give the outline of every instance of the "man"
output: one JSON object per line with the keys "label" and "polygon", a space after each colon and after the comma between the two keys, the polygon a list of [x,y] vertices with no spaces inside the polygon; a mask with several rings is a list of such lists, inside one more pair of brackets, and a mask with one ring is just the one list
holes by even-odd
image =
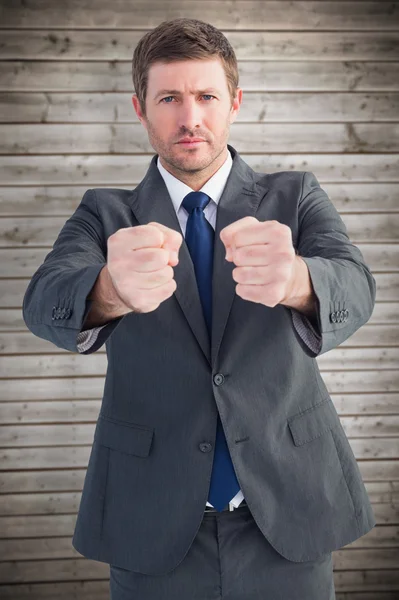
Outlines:
{"label": "man", "polygon": [[366,534],[376,523],[354,455],[314,358],[344,342],[371,317],[375,301],[376,283],[358,248],[350,242],[343,221],[312,172],[255,173],[226,141],[242,101],[235,54],[222,32],[200,20],[180,19],[161,24],[141,38],[133,56],[134,108],[156,153],[142,182],[133,190],[89,189],[28,286],[23,303],[24,320],[33,333],[65,349],[87,355],[106,345],[109,366],[72,545],[84,556],[110,564],[110,589],[112,600],[226,599],[231,600],[330,600],[334,598],[332,551]]}

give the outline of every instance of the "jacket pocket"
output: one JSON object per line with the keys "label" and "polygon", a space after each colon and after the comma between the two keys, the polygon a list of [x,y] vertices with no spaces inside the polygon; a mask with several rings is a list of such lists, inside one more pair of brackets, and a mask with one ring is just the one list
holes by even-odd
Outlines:
{"label": "jacket pocket", "polygon": [[300,446],[309,442],[319,437],[340,423],[336,410],[330,397],[327,397],[319,403],[302,412],[287,418],[289,428],[291,432],[295,446]]}
{"label": "jacket pocket", "polygon": [[145,457],[149,455],[153,437],[154,429],[146,426],[125,422],[114,420],[99,414],[99,416],[96,427],[94,438],[100,445],[125,453],[141,457]]}

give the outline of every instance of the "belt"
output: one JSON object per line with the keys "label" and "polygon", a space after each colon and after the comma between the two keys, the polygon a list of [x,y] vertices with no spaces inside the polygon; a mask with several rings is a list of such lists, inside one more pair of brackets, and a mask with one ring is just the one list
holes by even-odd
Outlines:
{"label": "belt", "polygon": [[232,511],[238,508],[240,508],[244,506],[248,506],[244,498],[238,507],[236,507],[230,502],[221,510],[223,511],[219,511],[215,508],[210,506],[205,506],[205,511],[206,513],[211,512],[217,512]]}

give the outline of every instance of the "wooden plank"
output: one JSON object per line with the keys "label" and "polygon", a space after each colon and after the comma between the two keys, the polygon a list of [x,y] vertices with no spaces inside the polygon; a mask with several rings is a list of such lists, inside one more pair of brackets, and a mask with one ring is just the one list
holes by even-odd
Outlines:
{"label": "wooden plank", "polygon": [[[2,471],[0,483],[0,494],[10,494],[48,492],[53,494],[64,490],[68,493],[72,491],[80,492],[83,487],[83,483],[86,472],[86,466],[78,469],[67,468],[60,470],[55,469],[22,471]],[[397,504],[397,481],[391,481],[395,477],[399,479],[399,461],[359,461],[357,461],[370,497],[374,503],[380,503]]]}
{"label": "wooden plank", "polygon": [[399,479],[399,461],[391,460],[359,460],[357,461],[363,480],[366,481],[383,481]]}
{"label": "wooden plank", "polygon": [[[4,378],[31,377],[56,377],[72,375],[77,376],[89,376],[105,374],[108,362],[104,351],[91,354],[82,360],[79,354],[63,350],[54,345],[49,352],[43,345],[35,341],[42,339],[27,333],[27,337],[32,341],[31,347],[41,353],[28,354],[29,342],[26,349],[20,348],[25,354],[13,354],[0,356],[0,377]],[[349,348],[340,346],[316,358],[321,370],[327,372],[351,370],[357,369],[390,370],[399,369],[399,351],[397,347]],[[0,342],[4,338],[4,334],[0,334]],[[12,337],[19,334],[7,334]]]}
{"label": "wooden plank", "polygon": [[[8,187],[0,187],[0,217],[15,216],[70,216],[80,203],[87,188],[83,186],[51,186],[31,187],[12,186]],[[353,213],[376,213],[399,212],[398,202],[399,192],[399,184],[382,182],[374,183],[332,183],[324,182],[318,173],[314,174],[340,214]],[[363,244],[364,248],[374,257],[379,251],[379,247],[374,244]],[[133,169],[138,172],[141,168],[143,178],[145,174],[145,169],[140,156],[137,169],[132,165]],[[384,265],[389,257],[374,260],[378,266],[382,261]],[[396,246],[388,246],[387,251],[394,252]],[[133,190],[136,184],[132,185],[121,189]],[[394,263],[393,268],[397,268],[397,261],[392,260],[389,264]],[[101,186],[106,189],[114,186]],[[135,157],[133,163],[137,163]],[[378,176],[383,178],[382,174]]]}
{"label": "wooden plank", "polygon": [[47,400],[97,399],[102,398],[105,380],[105,376],[100,377],[77,377],[55,378],[42,378],[6,380],[2,382],[2,400],[8,401]]}
{"label": "wooden plank", "polygon": [[21,561],[17,562],[9,561],[0,562],[0,582],[3,584],[7,583],[38,582],[55,582],[96,580],[109,578],[109,564],[84,558],[73,559],[63,559],[45,560]]}
{"label": "wooden plank", "polygon": [[[91,446],[69,445],[63,446],[53,446],[49,445],[38,447],[23,447],[18,448],[10,447],[0,449],[0,456],[1,460],[0,471],[15,469],[21,470],[36,469],[53,469],[87,467]],[[357,460],[374,459],[399,459],[399,437],[392,438],[350,438],[350,445]],[[399,476],[397,472],[393,471],[392,478]]]}
{"label": "wooden plank", "polygon": [[[340,415],[351,414],[372,414],[376,415],[387,414],[395,414],[399,413],[399,394],[393,393],[381,394],[368,392],[361,394],[351,393],[335,394],[331,394],[334,405]],[[8,406],[12,408],[13,403],[8,403]],[[28,411],[29,415],[29,406],[24,412]]]}
{"label": "wooden plank", "polygon": [[[2,539],[0,547],[0,561],[43,560],[63,559],[72,558],[78,558],[80,555],[72,546],[70,537],[58,537],[54,536],[23,538],[13,536],[14,531],[11,531],[11,537],[7,539]],[[399,528],[396,526],[376,526],[367,534],[351,544],[344,547],[346,548],[388,548],[397,546]]]}
{"label": "wooden plank", "polygon": [[5,538],[30,538],[60,536],[72,536],[76,521],[76,514],[58,514],[56,515],[44,515],[22,516],[0,517],[0,539]]}
{"label": "wooden plank", "polygon": [[349,440],[354,454],[357,459],[386,459],[399,458],[399,437],[388,437],[384,438],[352,438]]}
{"label": "wooden plank", "polygon": [[54,401],[4,402],[0,403],[0,422],[2,425],[15,423],[25,424],[32,423],[59,422],[57,423],[70,422],[95,421],[98,417],[99,412],[101,405],[101,399],[85,400],[78,400],[74,401]]}
{"label": "wooden plank", "polygon": [[[39,267],[43,263],[46,256],[51,251],[51,247],[38,248],[36,247],[20,248],[0,248],[0,277],[5,278],[30,277]],[[399,244],[380,243],[372,244],[357,243],[358,248],[362,252],[365,262],[373,273],[381,271],[399,271]],[[347,215],[341,215],[346,222]]]}
{"label": "wooden plank", "polygon": [[[399,322],[399,304],[396,302],[378,302],[377,300],[372,314],[368,322],[363,327],[367,328],[370,325],[387,325],[391,324],[394,326]],[[25,332],[29,331],[22,317],[21,309],[14,309],[0,308],[0,331],[6,332],[13,331],[20,331]],[[353,334],[353,337],[363,330],[362,328]],[[105,352],[105,346],[104,346],[97,352]],[[357,345],[363,345],[360,341]],[[371,331],[369,335],[374,335]]]}
{"label": "wooden plank", "polygon": [[[384,600],[384,590],[387,594],[389,590],[399,590],[399,571],[397,568],[393,569],[380,569],[369,568],[362,570],[352,570],[334,571],[334,581],[336,590],[349,593],[358,592],[366,595],[366,590],[373,589],[376,593],[381,594],[380,599]],[[368,596],[361,596],[356,600],[362,600]]]}
{"label": "wooden plank", "polygon": [[364,326],[359,329],[349,338],[342,343],[341,347],[345,348],[348,346],[366,347],[389,346],[397,346],[399,339],[399,326],[393,324],[387,325],[370,324],[371,318]]}
{"label": "wooden plank", "polygon": [[[69,536],[61,537],[25,538],[18,538],[2,539],[0,546],[0,561],[37,560],[46,560],[76,558],[82,556],[74,548],[71,543],[70,533]],[[0,587],[0,595],[1,593],[1,585]]]}
{"label": "wooden plank", "polygon": [[393,549],[348,549],[338,550],[333,553],[333,564],[334,570],[365,569],[372,567],[374,569],[393,569],[397,567],[399,556],[399,548],[395,548]]}
{"label": "wooden plank", "polygon": [[[0,294],[0,308],[17,308],[22,306],[24,296],[30,280],[30,279],[7,279],[3,280],[3,287]],[[376,297],[379,302],[388,301],[392,302],[397,300],[399,296],[399,273],[377,273],[373,274],[376,281],[377,289]],[[54,220],[49,220],[48,229],[44,226],[39,225],[39,219],[36,223],[37,229],[34,236],[38,237],[49,230],[53,233],[48,235],[54,235],[55,240],[61,227],[61,223],[57,223],[56,228],[52,222]],[[17,232],[13,235],[18,236],[20,240],[23,244],[24,239],[27,241],[25,237]],[[2,225],[2,221],[0,218],[0,229]],[[7,229],[12,231],[12,227]],[[20,227],[23,228],[23,223]]]}
{"label": "wooden plank", "polygon": [[[4,278],[23,277],[31,277],[43,262],[47,255],[51,251],[51,247],[39,248],[34,247],[26,248],[14,248],[0,248],[0,277]],[[383,243],[375,244],[364,244],[360,242],[356,244],[362,253],[365,261],[372,273],[376,273],[380,271],[399,271],[399,244],[387,244]],[[343,219],[347,221],[347,216],[342,214]]]}
{"label": "wooden plank", "polygon": [[[105,375],[108,363],[106,354],[96,352],[83,357],[78,353],[73,353],[57,348],[62,354],[30,355],[8,357],[4,356],[0,357],[0,377],[35,377],[82,376]],[[6,394],[6,383],[3,387]],[[53,384],[57,385],[56,379]],[[12,372],[7,370],[12,368]]]}
{"label": "wooden plank", "polygon": [[27,598],[31,600],[41,600],[50,599],[69,600],[73,599],[86,600],[109,600],[109,581],[94,581],[93,582],[79,581],[70,583],[66,582],[38,584],[22,584],[0,585],[0,594],[3,599],[23,600]]}
{"label": "wooden plank", "polygon": [[[72,581],[83,581],[104,579],[109,576],[109,564],[82,558],[72,559],[65,559],[22,561],[5,561],[0,563],[0,580],[3,584],[7,583]],[[365,569],[372,564],[374,569],[396,569],[399,549],[346,549],[333,551],[333,560],[334,570],[338,571],[342,569]]]}
{"label": "wooden plank", "polygon": [[[37,401],[31,400],[23,402],[0,402],[0,424],[18,424],[78,422],[96,421],[101,407],[101,398],[89,400],[79,399],[63,401],[59,400],[51,400]],[[399,394],[395,393],[385,394],[366,394],[332,394],[331,397],[339,416],[367,416],[380,417],[384,415],[399,415]]]}
{"label": "wooden plank", "polygon": [[[86,600],[109,600],[109,579],[100,581],[59,582],[24,584],[0,585],[0,597],[4,600],[55,600],[69,600],[73,599]],[[371,592],[365,591],[371,570],[361,571],[335,572],[333,578],[337,581],[337,575],[345,575],[352,578],[357,577],[359,581],[356,588],[364,591],[337,592],[335,600],[397,600],[398,596],[397,591],[376,591]],[[374,578],[377,583],[372,586],[375,591],[377,585],[379,589],[385,589],[389,586],[397,586],[397,578],[394,570],[376,570]],[[384,581],[386,575],[392,583]],[[399,587],[392,587],[393,590],[399,590]],[[336,590],[340,589],[335,584]]]}
{"label": "wooden plank", "polygon": [[[0,585],[0,597],[4,600],[71,600],[109,600],[110,596],[109,587],[109,572],[105,574],[107,578],[103,580],[95,581],[56,582],[44,583]],[[392,599],[382,597],[381,600],[390,600]]]}
{"label": "wooden plank", "polygon": [[[12,423],[0,425],[0,447],[6,448],[32,446],[73,445],[78,445],[92,443],[94,433],[95,423],[79,423],[71,419],[72,423],[55,423],[56,416],[51,419],[51,413],[49,419],[50,423],[30,424],[21,425]],[[361,456],[367,458],[364,454],[367,450],[367,444],[374,444],[378,449],[380,444],[383,444],[382,448],[389,448],[390,457],[399,459],[399,454],[390,455],[399,451],[397,445],[399,441],[399,415],[372,415],[368,416],[360,415],[353,416],[341,416],[340,421],[352,445],[359,445]]]}
{"label": "wooden plank", "polygon": [[391,525],[399,523],[399,507],[396,502],[391,504],[387,503],[376,503],[372,505],[373,510],[375,518],[377,524],[382,525]]}
{"label": "wooden plank", "polygon": [[[0,516],[62,514],[76,513],[79,507],[82,487],[75,491],[54,491],[50,492],[42,491],[37,491],[30,493],[21,490],[17,493],[0,493]],[[381,518],[385,520],[390,513],[396,519],[395,513],[392,514],[392,508],[399,499],[399,481],[365,482],[365,486],[372,503],[378,505],[388,504],[387,513],[382,513]],[[398,526],[375,527],[371,532],[361,539],[366,541],[367,536],[378,539],[378,544],[384,544],[389,547],[396,544],[399,531]],[[57,485],[59,471],[54,473],[53,487]],[[375,509],[381,511],[382,506]]]}
{"label": "wooden plank", "polygon": [[[59,470],[55,469],[22,471],[5,471],[1,473],[0,486],[0,494],[26,493],[31,493],[58,492],[65,490],[67,492],[76,491],[80,492],[83,487],[84,478],[86,473],[86,467],[75,469],[69,467]],[[387,478],[387,473],[379,474],[381,478]]]}
{"label": "wooden plank", "polygon": [[[6,217],[0,218],[0,244],[4,247],[52,246],[67,219],[63,217]],[[372,239],[376,242],[391,243],[399,241],[399,213],[376,213],[374,214],[345,214],[341,215],[351,240],[354,244],[366,242]],[[52,248],[47,248],[49,253]]]}
{"label": "wooden plank", "polygon": [[[285,2],[254,0],[250,2],[238,0],[228,5],[229,11],[217,0],[204,0],[199,4],[192,0],[184,0],[184,17],[202,20],[205,14],[212,18],[212,23],[215,27],[236,30],[308,30],[314,27],[323,30],[392,30],[399,13],[398,3],[385,1],[351,2],[338,3],[329,1],[319,2],[290,2],[288,18]],[[31,0],[28,4],[16,2],[3,2],[0,18],[4,28],[12,28],[17,27],[31,29],[47,27],[56,28],[93,29],[98,28],[147,30],[156,26],[165,19],[165,6],[155,0],[135,0],[134,12],[128,0],[116,0],[112,7],[104,0],[97,0],[95,12],[89,0],[82,0],[78,2],[67,2],[61,6],[50,1]],[[181,17],[181,5],[177,2],[168,3],[167,16],[169,20]]]}
{"label": "wooden plank", "polygon": [[91,446],[75,446],[65,447],[61,446],[59,447],[45,447],[41,448],[5,449],[0,449],[0,471],[17,470],[41,469],[62,469],[64,468],[75,469],[79,467],[87,467],[90,454]]}
{"label": "wooden plank", "polygon": [[[370,153],[399,152],[399,123],[367,123],[233,123],[230,129],[230,142],[233,147],[241,148],[245,152],[272,152],[276,153],[293,152],[333,152],[342,153],[361,152]],[[132,123],[128,128],[123,124],[84,123],[78,124],[0,124],[0,154],[35,154],[98,153],[127,153],[132,154],[151,153],[153,149],[148,138],[147,132],[141,124]]]}
{"label": "wooden plank", "polygon": [[381,592],[377,591],[367,592],[361,591],[363,592],[352,592],[336,593],[336,600],[397,600],[398,595],[397,591],[389,592]]}
{"label": "wooden plank", "polygon": [[[150,155],[120,156],[106,155],[64,155],[61,161],[59,156],[24,156],[23,165],[19,156],[0,156],[0,180],[3,185],[80,185],[95,187],[110,185],[131,189],[137,187],[131,183],[139,180],[145,175],[154,152]],[[246,163],[256,171],[264,173],[286,170],[313,171],[321,185],[325,182],[399,182],[399,154],[393,154],[281,154],[245,154],[241,148],[236,148]]]}
{"label": "wooden plank", "polygon": [[[324,371],[339,371],[357,369],[399,369],[399,347],[390,348],[386,347],[361,347],[353,348],[347,347],[348,345],[355,346],[356,342],[353,336],[347,340],[346,346],[341,345],[321,355],[316,359],[320,369]],[[398,346],[398,337],[396,337],[396,343]]]}
{"label": "wooden plank", "polygon": [[[368,321],[338,347],[316,358],[322,369],[346,369],[359,368],[354,365],[361,361],[360,368],[375,368],[394,369],[399,356],[399,352],[396,347],[399,341],[399,324],[383,325],[370,325]],[[63,350],[48,341],[32,334],[25,325],[25,331],[0,332],[0,355],[9,354],[50,354],[59,353]],[[97,352],[105,354],[105,346]],[[14,377],[10,372],[9,376]]]}
{"label": "wooden plank", "polygon": [[[321,58],[332,60],[370,60],[393,61],[399,59],[399,37],[397,31],[350,31],[340,30],[332,32],[322,31],[295,31],[294,27],[289,31],[235,31],[221,30],[233,47],[238,61],[245,60],[298,60],[317,61]],[[22,30],[2,30],[2,60],[68,60],[72,61],[91,60],[95,61],[130,60],[139,41],[146,31],[134,31],[121,30],[110,35],[110,31],[104,29],[87,31],[64,29],[61,33],[50,29]]]}
{"label": "wooden plank", "polygon": [[[4,494],[45,492],[78,491],[82,490],[87,465],[87,461],[81,468],[73,468],[69,466],[63,470],[54,467],[44,470],[30,466],[30,470],[2,471],[0,482],[0,492]],[[389,485],[389,491],[399,478],[399,461],[395,460],[357,460],[365,484],[379,486],[383,484]],[[397,492],[382,491],[383,497],[373,489],[369,490],[373,502],[391,505],[396,503],[396,496],[390,495]]]}
{"label": "wooden plank", "polygon": [[[236,122],[306,122],[380,122],[397,120],[398,92],[337,92],[332,95],[330,92],[257,92],[245,91]],[[87,122],[137,123],[138,119],[132,104],[132,93],[107,92],[85,93],[0,92],[0,123],[38,123]],[[29,48],[29,55],[32,49],[24,38],[24,47]],[[24,29],[23,38],[28,33]],[[2,31],[2,37],[8,32]]]}
{"label": "wooden plank", "polygon": [[[10,539],[47,537],[72,536],[75,526],[77,516],[76,511],[72,514],[19,515],[5,516],[0,516],[0,539],[6,538]],[[372,508],[378,524],[383,520],[392,522],[391,527],[395,526],[391,531],[390,543],[373,545],[369,543],[359,545],[354,548],[352,543],[345,547],[357,552],[372,547],[381,549],[394,547],[399,552],[399,548],[397,542],[399,514],[399,508],[393,505],[383,504]],[[384,519],[380,517],[379,506],[381,507]],[[358,568],[363,566],[361,565],[351,566],[349,568]],[[391,568],[388,564],[386,568]],[[381,535],[390,535],[382,533]],[[385,525],[381,528],[385,529]]]}
{"label": "wooden plank", "polygon": [[320,371],[325,384],[330,393],[356,393],[365,392],[369,393],[376,392],[392,392],[399,391],[399,374],[396,370],[392,371],[388,370],[371,371],[367,370],[349,371]]}
{"label": "wooden plank", "polygon": [[[344,61],[326,60],[288,61],[238,61],[239,85],[243,91],[290,92],[329,92],[376,92],[399,91],[399,62],[363,61]],[[48,61],[24,61],[13,60],[0,62],[0,92],[64,92],[68,93],[83,92],[128,92],[132,95],[131,61]]]}
{"label": "wooden plank", "polygon": [[[74,492],[57,492],[49,493],[45,492],[6,494],[0,494],[0,516],[44,515],[67,514],[76,514],[78,510],[81,499],[81,490]],[[0,560],[4,559],[0,555]]]}
{"label": "wooden plank", "polygon": [[[63,400],[101,398],[104,390],[105,377],[89,377],[66,377],[62,378],[54,377],[6,379],[2,381],[2,401]],[[321,371],[322,377],[330,394],[393,393],[399,391],[399,373],[395,370],[382,370],[372,371],[365,370],[361,371]],[[85,362],[90,355],[84,357]]]}

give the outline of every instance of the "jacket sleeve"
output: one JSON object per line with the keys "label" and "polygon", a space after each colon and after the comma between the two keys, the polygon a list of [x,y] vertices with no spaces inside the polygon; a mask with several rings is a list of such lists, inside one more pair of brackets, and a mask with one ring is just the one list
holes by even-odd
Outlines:
{"label": "jacket sleeve", "polygon": [[[369,320],[375,304],[376,290],[376,282],[367,265],[359,248],[351,243],[344,223],[338,212],[326,193],[320,186],[318,180],[312,172],[305,172],[303,176],[301,197],[298,209],[298,228],[297,251],[308,266],[311,281],[317,300],[317,317],[316,336],[320,337],[319,347],[311,351],[308,345],[303,345],[304,351],[314,358],[338,346]],[[299,312],[291,309],[291,315]]]}
{"label": "jacket sleeve", "polygon": [[[74,352],[78,352],[78,338],[92,303],[89,296],[100,272],[106,263],[106,242],[104,238],[102,224],[97,211],[95,190],[87,190],[76,210],[63,226],[50,252],[32,277],[23,298],[23,318],[27,326],[34,335],[47,340],[59,347]],[[94,352],[100,348],[124,317],[122,316],[107,323],[101,330],[93,345],[83,353],[88,354]]]}

